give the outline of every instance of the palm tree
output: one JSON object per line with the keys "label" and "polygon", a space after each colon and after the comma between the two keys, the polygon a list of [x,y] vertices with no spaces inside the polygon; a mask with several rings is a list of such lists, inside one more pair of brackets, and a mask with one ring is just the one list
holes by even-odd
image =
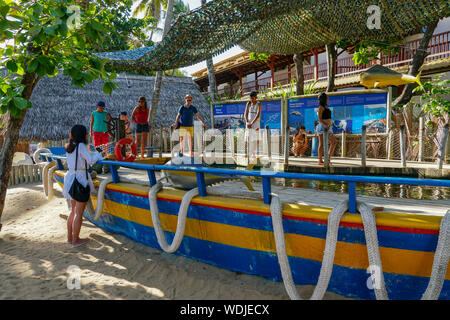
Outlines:
{"label": "palm tree", "polygon": [[[212,60],[212,57],[208,59],[207,58],[206,63],[208,71],[209,87],[209,93],[211,101],[211,103],[214,103],[216,99],[216,81],[214,71],[213,58]],[[202,6],[206,4],[206,0],[202,0],[201,3]]]}
{"label": "palm tree", "polygon": [[135,17],[142,13],[143,13],[145,17],[152,17],[158,20],[160,20],[159,19],[161,15],[161,8],[166,9],[168,4],[168,0],[139,0],[135,2],[139,3],[138,4],[134,10],[133,12],[133,16]]}
{"label": "palm tree", "polygon": [[[150,130],[149,137],[153,137],[154,127],[155,121],[158,108],[159,101],[162,82],[163,71],[156,72],[154,87],[148,121],[150,125]],[[174,0],[168,0],[167,7],[167,12],[163,30],[163,40],[168,31],[171,25],[173,14]]]}

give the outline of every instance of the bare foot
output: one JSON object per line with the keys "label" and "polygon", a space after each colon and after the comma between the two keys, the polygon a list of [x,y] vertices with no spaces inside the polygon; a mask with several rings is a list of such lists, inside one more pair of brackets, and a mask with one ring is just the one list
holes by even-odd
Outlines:
{"label": "bare foot", "polygon": [[318,164],[323,166],[324,165],[326,164],[322,161],[319,161]]}
{"label": "bare foot", "polygon": [[72,242],[72,246],[73,248],[78,247],[85,244],[90,240],[88,238],[80,239],[82,238],[78,239],[78,241],[76,241]]}

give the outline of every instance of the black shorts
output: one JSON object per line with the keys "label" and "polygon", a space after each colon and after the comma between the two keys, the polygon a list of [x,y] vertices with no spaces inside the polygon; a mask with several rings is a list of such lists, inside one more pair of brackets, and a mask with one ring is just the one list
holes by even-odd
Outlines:
{"label": "black shorts", "polygon": [[149,130],[149,124],[147,123],[145,124],[137,124],[136,129],[136,133],[140,133],[147,132],[148,134]]}

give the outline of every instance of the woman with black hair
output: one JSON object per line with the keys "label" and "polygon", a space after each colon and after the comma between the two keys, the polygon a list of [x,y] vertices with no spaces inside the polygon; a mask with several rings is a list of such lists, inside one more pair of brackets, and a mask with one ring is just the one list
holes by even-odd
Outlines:
{"label": "woman with black hair", "polygon": [[[329,99],[326,93],[321,93],[318,98],[319,102],[319,106],[318,115],[319,123],[317,127],[317,132],[319,135],[319,144],[318,151],[319,165],[324,165],[322,158],[324,146],[323,139],[324,141],[323,135],[326,128],[329,134],[328,137],[330,142],[330,146],[328,154],[328,159],[331,160],[331,155],[333,154],[337,143],[336,139],[332,132],[332,121],[331,117],[332,113],[328,106]],[[332,165],[330,160],[329,165]]]}
{"label": "woman with black hair", "polygon": [[[76,125],[72,128],[69,136],[70,140],[65,146],[67,160],[67,164],[69,169],[65,176],[64,182],[63,193],[64,197],[70,201],[71,205],[71,212],[68,218],[67,223],[68,236],[67,243],[75,247],[85,244],[89,239],[83,239],[79,238],[80,231],[82,223],[83,215],[87,202],[81,202],[73,199],[71,189],[74,183],[78,183],[84,188],[86,188],[86,193],[95,193],[95,189],[90,175],[87,170],[89,165],[94,165],[97,161],[105,159],[101,153],[90,153],[87,147],[87,139],[88,135],[86,127],[82,125]],[[90,195],[86,195],[88,199]]]}

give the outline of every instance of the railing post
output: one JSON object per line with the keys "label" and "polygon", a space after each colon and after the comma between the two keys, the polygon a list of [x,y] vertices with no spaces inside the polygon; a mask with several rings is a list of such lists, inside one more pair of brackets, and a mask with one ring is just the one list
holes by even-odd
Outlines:
{"label": "railing post", "polygon": [[58,169],[59,170],[64,170],[64,166],[61,159],[57,159]]}
{"label": "railing post", "polygon": [[271,137],[270,130],[268,125],[266,125],[265,130],[266,135],[266,139],[267,155],[268,161],[270,161],[271,157]]}
{"label": "railing post", "polygon": [[422,162],[423,160],[423,147],[424,129],[424,121],[423,117],[420,117],[419,120],[419,145],[418,158],[418,162]]}
{"label": "railing post", "polygon": [[346,145],[347,147],[346,140],[346,136],[347,136],[345,131],[343,129],[342,133],[341,144],[341,156],[342,158],[346,157],[346,148],[347,150]]}
{"label": "railing post", "polygon": [[147,171],[149,179],[150,184],[151,188],[153,186],[157,183],[156,176],[154,170],[148,169]]}
{"label": "railing post", "polygon": [[110,165],[110,169],[113,181],[113,183],[119,183],[120,181],[119,175],[118,173],[118,169],[116,165]]}
{"label": "railing post", "polygon": [[205,196],[207,195],[206,188],[206,184],[204,174],[205,173],[199,172],[196,173],[197,179],[197,181],[199,193],[200,196]]}
{"label": "railing post", "polygon": [[325,167],[329,167],[329,163],[328,148],[328,128],[324,128],[323,139],[323,153],[325,165]]}
{"label": "railing post", "polygon": [[361,163],[362,167],[366,167],[366,127],[364,124],[362,127],[361,145]]}
{"label": "railing post", "polygon": [[439,149],[438,168],[440,170],[442,169],[445,156],[445,152],[448,136],[449,126],[448,122],[444,127],[443,131],[443,135],[441,141],[440,147]]}
{"label": "railing post", "polygon": [[263,193],[264,204],[269,204],[270,206],[271,200],[271,179],[268,177],[262,177]]}
{"label": "railing post", "polygon": [[392,128],[389,128],[388,138],[387,145],[387,158],[388,160],[392,160],[393,156],[393,150],[392,146],[393,140],[393,132]]}
{"label": "railing post", "polygon": [[173,127],[170,127],[169,134],[169,140],[170,148],[171,158],[173,158],[173,151],[174,147],[172,138],[173,132]]}
{"label": "railing post", "polygon": [[349,208],[349,213],[355,213],[357,212],[356,199],[356,183],[354,182],[349,182],[348,185],[348,190],[349,200],[348,204]]}
{"label": "railing post", "polygon": [[406,156],[405,137],[405,127],[406,126],[402,125],[400,127],[400,140],[401,158],[401,162],[402,168],[406,168]]}
{"label": "railing post", "polygon": [[163,144],[163,128],[161,124],[160,127],[160,143],[159,158],[162,158]]}

